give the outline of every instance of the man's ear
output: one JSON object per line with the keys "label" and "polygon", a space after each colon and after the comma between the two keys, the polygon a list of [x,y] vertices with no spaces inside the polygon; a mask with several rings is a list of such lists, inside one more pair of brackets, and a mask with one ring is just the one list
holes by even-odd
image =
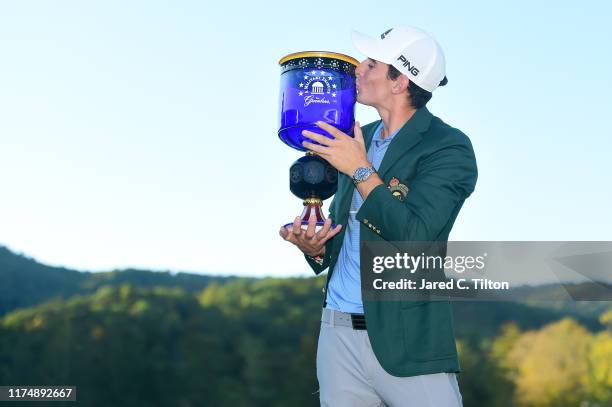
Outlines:
{"label": "man's ear", "polygon": [[393,88],[393,93],[399,94],[404,93],[405,93],[408,88],[409,84],[409,80],[407,76],[402,74],[394,81]]}

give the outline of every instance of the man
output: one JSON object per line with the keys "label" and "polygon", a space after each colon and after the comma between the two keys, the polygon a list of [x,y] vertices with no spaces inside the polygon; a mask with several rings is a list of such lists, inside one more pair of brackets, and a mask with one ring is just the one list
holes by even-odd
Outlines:
{"label": "man", "polygon": [[[475,157],[468,137],[431,114],[425,106],[438,86],[447,84],[444,55],[439,45],[429,34],[413,27],[398,27],[384,32],[378,40],[353,32],[353,42],[357,49],[368,57],[356,69],[358,102],[375,108],[382,119],[362,127],[356,122],[353,139],[327,123],[317,124],[332,135],[333,140],[305,130],[304,135],[320,144],[304,142],[304,146],[324,158],[340,172],[337,192],[330,206],[330,216],[323,228],[315,234],[314,218],[304,231],[297,217],[291,230],[280,228],[281,236],[301,249],[316,275],[329,267],[317,356],[317,376],[319,381],[321,406],[398,406],[433,407],[458,406],[462,404],[456,378],[459,367],[454,337],[451,309],[448,301],[362,301],[359,249],[363,241],[446,241],[456,217],[466,198],[473,192],[478,177]],[[331,229],[332,218],[338,226]]]}

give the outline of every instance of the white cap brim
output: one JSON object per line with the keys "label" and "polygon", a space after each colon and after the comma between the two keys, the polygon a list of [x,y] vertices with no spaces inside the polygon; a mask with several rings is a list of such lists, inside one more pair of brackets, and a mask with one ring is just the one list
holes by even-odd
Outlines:
{"label": "white cap brim", "polygon": [[366,56],[375,60],[383,62],[388,64],[392,63],[393,56],[385,55],[380,46],[379,43],[380,40],[375,39],[357,31],[353,30],[351,34],[352,41],[357,50]]}

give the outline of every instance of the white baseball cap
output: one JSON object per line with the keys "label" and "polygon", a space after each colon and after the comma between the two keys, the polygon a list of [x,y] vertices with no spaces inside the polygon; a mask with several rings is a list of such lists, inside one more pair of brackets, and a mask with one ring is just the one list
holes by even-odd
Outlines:
{"label": "white baseball cap", "polygon": [[368,57],[392,65],[422,89],[432,92],[439,86],[445,85],[447,81],[445,75],[445,59],[442,49],[433,36],[420,29],[413,27],[395,27],[380,35],[380,39],[372,38],[356,31],[352,31],[352,41],[356,48]]}

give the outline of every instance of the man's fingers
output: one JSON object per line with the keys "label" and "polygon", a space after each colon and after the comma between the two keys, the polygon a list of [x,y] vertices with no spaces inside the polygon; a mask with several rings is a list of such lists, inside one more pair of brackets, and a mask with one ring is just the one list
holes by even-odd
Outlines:
{"label": "man's fingers", "polygon": [[335,225],[337,226],[328,234],[328,238],[330,238],[334,236],[338,233],[339,233],[342,227],[342,226],[340,223],[339,225]]}
{"label": "man's fingers", "polygon": [[300,235],[302,230],[301,227],[301,218],[298,216],[297,216],[294,221],[294,222],[292,226],[292,231],[293,235],[297,237],[298,236]]}
{"label": "man's fingers", "polygon": [[321,230],[317,233],[317,237],[320,239],[324,238],[325,236],[328,232],[331,226],[332,222],[331,223],[331,218],[327,218]]}
{"label": "man's fingers", "polygon": [[316,217],[312,211],[309,217],[309,219],[308,226],[306,232],[306,237],[307,239],[311,239],[314,237],[315,233],[316,221]]}
{"label": "man's fingers", "polygon": [[304,136],[319,143],[323,145],[328,146],[332,145],[335,141],[334,139],[330,139],[330,138],[308,130],[303,130],[302,133]]}
{"label": "man's fingers", "polygon": [[320,243],[324,243],[323,244],[333,237],[338,233],[339,233],[342,227],[343,226],[339,224],[332,230],[322,239],[321,238]]}
{"label": "man's fingers", "polygon": [[280,236],[286,241],[291,243],[295,245],[297,244],[297,241],[293,234],[290,230],[283,226],[279,232]]}
{"label": "man's fingers", "polygon": [[325,122],[321,121],[316,121],[316,125],[326,131],[335,138],[348,137],[348,135],[347,135],[335,127]]}
{"label": "man's fingers", "polygon": [[324,155],[329,154],[329,150],[328,152],[329,147],[319,145],[305,141],[304,142],[303,140],[302,145],[311,151],[323,156]]}

